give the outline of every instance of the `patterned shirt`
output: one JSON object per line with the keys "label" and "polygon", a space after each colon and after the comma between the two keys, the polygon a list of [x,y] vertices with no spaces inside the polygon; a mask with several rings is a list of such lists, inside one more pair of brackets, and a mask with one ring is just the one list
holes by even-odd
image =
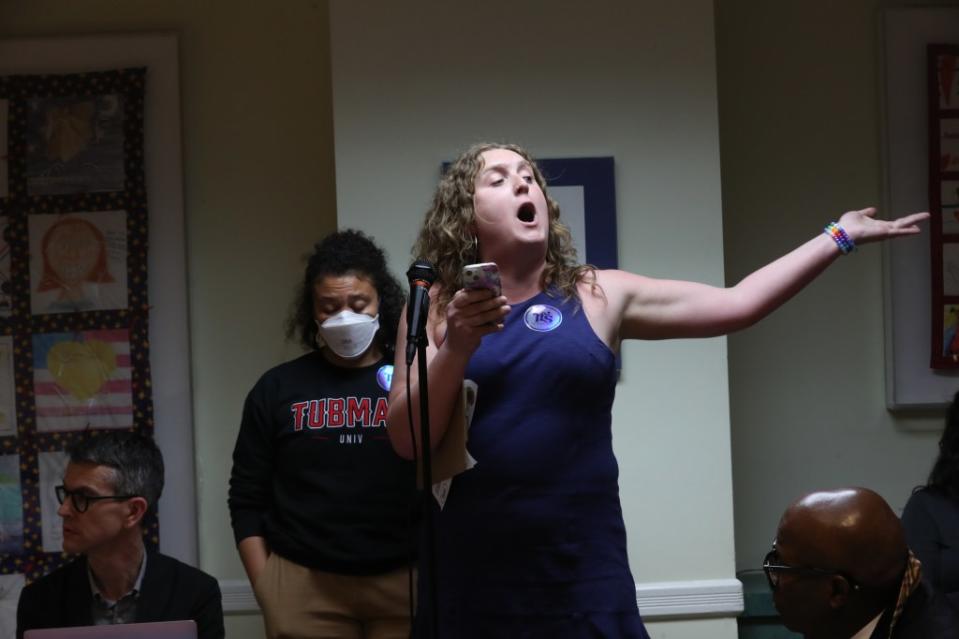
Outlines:
{"label": "patterned shirt", "polygon": [[146,559],[146,553],[144,552],[137,578],[131,590],[116,601],[112,601],[101,595],[101,593],[95,576],[87,563],[87,571],[91,589],[93,596],[91,606],[93,625],[106,625],[123,624],[136,622],[138,601],[142,582],[145,573]]}

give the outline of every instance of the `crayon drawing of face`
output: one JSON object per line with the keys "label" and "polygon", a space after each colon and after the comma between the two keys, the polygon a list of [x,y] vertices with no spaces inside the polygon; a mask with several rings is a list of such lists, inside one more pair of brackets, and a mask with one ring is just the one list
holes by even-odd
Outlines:
{"label": "crayon drawing of face", "polygon": [[108,269],[105,238],[100,230],[93,224],[83,219],[72,217],[66,217],[53,224],[43,237],[42,244],[43,274],[37,290],[44,291],[60,289],[65,295],[68,291],[75,291],[84,283],[108,283],[114,281]]}

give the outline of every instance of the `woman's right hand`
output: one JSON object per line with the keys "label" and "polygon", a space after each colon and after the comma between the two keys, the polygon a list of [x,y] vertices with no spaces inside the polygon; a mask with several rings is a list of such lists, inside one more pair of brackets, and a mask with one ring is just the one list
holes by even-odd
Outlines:
{"label": "woman's right hand", "polygon": [[486,289],[459,289],[446,308],[446,329],[441,339],[437,339],[437,348],[444,346],[451,351],[469,356],[477,349],[483,336],[503,330],[503,320],[511,310],[504,296],[494,296],[493,291]]}
{"label": "woman's right hand", "polygon": [[[470,358],[479,345],[483,336],[503,329],[503,319],[511,311],[504,296],[494,297],[491,290],[458,290],[445,309],[445,316],[440,315],[437,307],[431,308],[427,328],[429,338],[426,350],[426,359],[429,372],[429,405],[431,446],[435,448],[445,433],[457,400],[461,395],[464,376]],[[411,410],[407,398],[408,392],[412,405],[419,406],[419,366],[407,367],[405,363],[405,352],[407,341],[404,310],[397,336],[396,357],[391,385],[388,415],[388,433],[395,451],[404,459],[413,459],[418,445],[412,431],[419,431],[419,413]],[[430,293],[432,301],[438,296],[438,288],[433,288]]]}

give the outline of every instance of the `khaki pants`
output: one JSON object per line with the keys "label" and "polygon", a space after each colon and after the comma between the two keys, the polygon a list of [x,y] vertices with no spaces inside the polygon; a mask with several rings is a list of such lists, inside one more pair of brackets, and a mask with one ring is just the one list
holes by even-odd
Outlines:
{"label": "khaki pants", "polygon": [[254,585],[254,593],[263,611],[267,637],[273,639],[408,639],[410,630],[408,569],[404,568],[384,575],[368,576],[339,575],[306,568],[273,553]]}

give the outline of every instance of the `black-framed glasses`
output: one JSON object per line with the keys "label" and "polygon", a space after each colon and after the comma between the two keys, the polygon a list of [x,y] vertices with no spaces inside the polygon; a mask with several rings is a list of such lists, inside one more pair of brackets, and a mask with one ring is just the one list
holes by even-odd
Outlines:
{"label": "black-framed glasses", "polygon": [[59,485],[55,487],[56,498],[59,504],[63,504],[67,497],[71,499],[73,507],[78,513],[85,513],[93,502],[105,500],[114,500],[121,501],[131,499],[140,495],[118,495],[98,496],[88,495],[80,491],[70,491],[63,485]]}
{"label": "black-framed glasses", "polygon": [[775,546],[765,555],[762,566],[770,587],[773,591],[777,590],[780,582],[780,573],[785,572],[817,576],[841,576],[848,582],[853,590],[860,590],[860,585],[847,575],[839,571],[799,566],[792,566],[781,563]]}

